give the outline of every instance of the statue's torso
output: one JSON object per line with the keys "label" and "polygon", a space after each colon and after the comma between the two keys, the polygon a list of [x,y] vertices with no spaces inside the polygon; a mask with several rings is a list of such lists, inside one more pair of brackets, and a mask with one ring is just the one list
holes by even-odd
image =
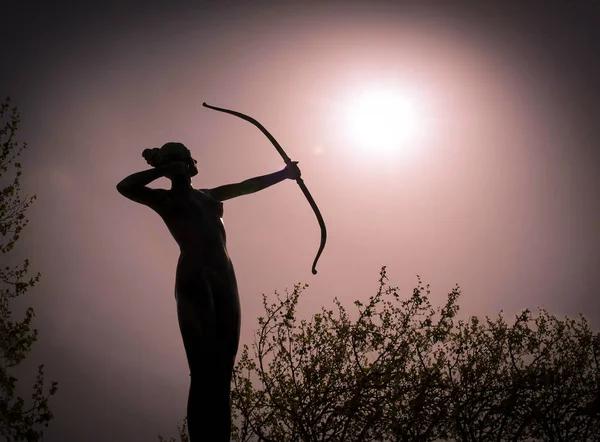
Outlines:
{"label": "statue's torso", "polygon": [[180,248],[182,255],[193,257],[195,261],[201,262],[206,265],[219,267],[230,262],[226,247],[226,235],[222,220],[223,210],[223,204],[206,193],[198,190],[185,193],[176,193],[169,190],[166,194],[164,203],[159,213]]}
{"label": "statue's torso", "polygon": [[164,203],[159,212],[176,242],[179,246],[181,252],[177,267],[176,278],[176,298],[197,299],[206,288],[219,292],[221,297],[231,297],[232,304],[237,304],[237,287],[233,267],[227,251],[225,229],[221,218],[223,214],[223,206],[221,202],[212,198],[205,192],[195,190],[191,192],[178,194],[170,191],[165,194]]}

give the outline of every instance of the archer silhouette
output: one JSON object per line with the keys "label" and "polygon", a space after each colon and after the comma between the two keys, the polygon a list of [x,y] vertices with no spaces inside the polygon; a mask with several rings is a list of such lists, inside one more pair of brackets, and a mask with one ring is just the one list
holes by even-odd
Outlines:
{"label": "archer silhouette", "polygon": [[[230,387],[239,340],[241,315],[237,284],[233,266],[227,251],[225,230],[221,219],[223,214],[223,201],[259,191],[287,179],[299,179],[300,171],[295,162],[278,172],[211,189],[193,189],[190,178],[198,174],[195,161],[184,144],[171,142],[159,148],[145,149],[142,155],[153,168],[129,175],[116,186],[120,194],[133,201],[148,206],[161,216],[180,248],[180,255],[176,272],[175,292],[178,320],[189,367],[191,380],[187,408],[188,429],[191,442],[206,441],[229,442],[231,428]],[[171,190],[148,188],[148,184],[161,177],[165,177],[171,180]]]}

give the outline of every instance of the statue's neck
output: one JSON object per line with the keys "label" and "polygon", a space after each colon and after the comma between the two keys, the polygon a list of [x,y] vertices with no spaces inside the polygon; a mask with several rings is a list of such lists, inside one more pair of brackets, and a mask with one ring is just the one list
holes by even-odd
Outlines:
{"label": "statue's neck", "polygon": [[171,191],[176,192],[186,192],[192,190],[191,181],[191,179],[187,177],[183,176],[179,177],[177,177],[171,180]]}

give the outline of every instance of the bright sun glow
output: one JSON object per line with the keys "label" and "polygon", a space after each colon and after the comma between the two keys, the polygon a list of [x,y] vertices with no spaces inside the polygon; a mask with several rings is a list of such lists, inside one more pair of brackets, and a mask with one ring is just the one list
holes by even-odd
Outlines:
{"label": "bright sun glow", "polygon": [[359,95],[350,101],[346,107],[344,129],[352,142],[357,144],[360,149],[371,153],[375,151],[382,152],[390,152],[407,149],[424,134],[424,123],[423,114],[414,98],[400,92],[387,90],[373,90]]}

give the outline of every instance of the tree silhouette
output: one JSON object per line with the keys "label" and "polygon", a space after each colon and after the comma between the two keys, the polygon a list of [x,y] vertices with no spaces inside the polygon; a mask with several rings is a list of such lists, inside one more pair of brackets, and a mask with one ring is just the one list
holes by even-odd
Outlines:
{"label": "tree silhouette", "polygon": [[446,304],[440,308],[433,308],[429,299],[430,289],[420,281],[408,300],[401,297],[398,288],[388,285],[385,267],[381,270],[379,291],[366,302],[356,301],[355,320],[335,298],[333,309],[323,309],[309,320],[297,320],[295,311],[304,286],[296,285],[292,291],[270,303],[263,297],[265,315],[259,318],[254,344],[243,348],[235,371],[232,400],[235,413],[234,441],[256,441],[415,441],[454,440],[473,441],[496,440],[600,440],[600,335],[591,331],[584,317],[558,319],[541,308],[536,316],[526,309],[509,325],[501,312],[496,318],[457,320],[460,287],[456,287],[448,294]]}
{"label": "tree silhouette", "polygon": [[3,262],[0,266],[0,433],[7,441],[20,441],[35,442],[43,439],[43,428],[48,426],[52,416],[48,406],[48,398],[56,393],[57,383],[53,382],[47,392],[45,391],[43,365],[39,366],[30,401],[26,404],[24,399],[16,395],[17,378],[9,373],[12,369],[25,359],[37,337],[37,330],[31,327],[35,311],[29,306],[22,321],[13,320],[10,305],[11,300],[23,295],[39,281],[40,273],[32,277],[28,277],[29,263],[27,259],[17,265],[11,265],[7,255],[13,248],[28,222],[25,212],[36,196],[20,198],[20,179],[22,175],[22,166],[17,160],[23,150],[27,147],[27,143],[18,143],[15,139],[20,120],[17,108],[11,106],[8,97],[0,106],[0,178],[5,186],[0,189],[0,251],[3,256]]}

